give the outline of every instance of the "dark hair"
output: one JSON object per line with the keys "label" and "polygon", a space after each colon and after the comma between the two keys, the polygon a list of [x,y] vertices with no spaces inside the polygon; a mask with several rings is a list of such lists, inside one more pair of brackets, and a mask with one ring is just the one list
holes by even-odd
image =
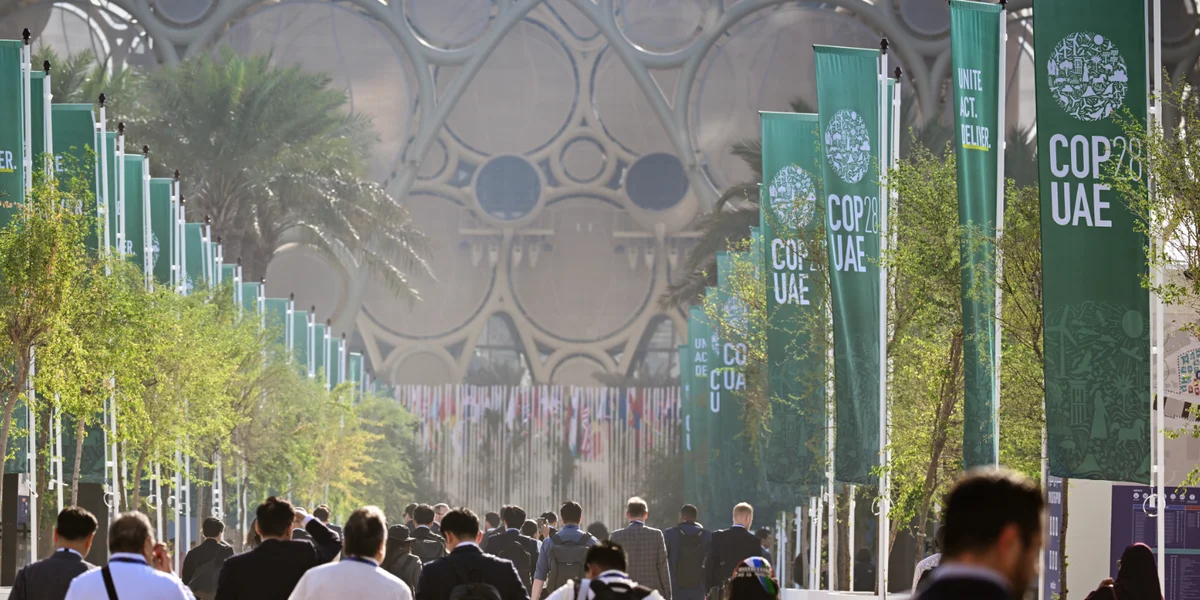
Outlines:
{"label": "dark hair", "polygon": [[595,538],[600,541],[604,541],[609,539],[609,531],[607,527],[604,523],[597,521],[587,526],[586,531]]}
{"label": "dark hair", "polygon": [[578,503],[571,501],[567,501],[561,506],[560,511],[561,516],[564,523],[573,524],[579,524],[582,519],[582,508]]}
{"label": "dark hair", "polygon": [[387,537],[387,524],[382,510],[375,506],[367,506],[355,510],[346,521],[343,528],[344,552],[345,556],[375,557],[383,546]]}
{"label": "dark hair", "polygon": [[114,553],[119,552],[131,553],[140,555],[144,553],[147,540],[153,540],[154,531],[148,518],[145,514],[138,512],[127,512],[120,515],[112,523],[109,529],[108,543],[110,552]]}
{"label": "dark hair", "polygon": [[527,516],[526,511],[518,506],[514,505],[509,507],[507,513],[503,516],[505,524],[507,528],[521,528],[525,523]]}
{"label": "dark hair", "polygon": [[760,541],[765,541],[771,536],[771,532],[769,528],[763,527],[756,530],[755,535]]}
{"label": "dark hair", "polygon": [[[485,516],[485,521],[490,528],[494,528],[499,526],[501,522],[501,517],[499,513],[493,512],[487,512]],[[508,507],[501,509],[507,511]]]}
{"label": "dark hair", "polygon": [[548,511],[541,514],[540,517],[547,520],[547,522],[552,523],[558,523],[558,515],[552,511]]}
{"label": "dark hair", "polygon": [[271,496],[258,506],[256,512],[257,525],[263,535],[271,537],[285,536],[290,531],[295,517],[294,507],[286,500]]}
{"label": "dark hair", "polygon": [[467,508],[460,507],[449,512],[442,518],[441,525],[441,530],[443,535],[452,534],[457,538],[461,540],[474,541],[479,533],[479,521],[477,515]]}
{"label": "dark hair", "polygon": [[385,558],[381,567],[390,572],[394,572],[394,568],[402,558],[410,553],[411,543],[409,537],[409,532],[407,526],[403,525],[394,525],[388,528],[388,537],[385,548]]}
{"label": "dark hair", "polygon": [[419,525],[425,525],[427,526],[433,523],[434,519],[434,513],[433,508],[426,504],[420,504],[414,508],[413,513],[414,521]]}
{"label": "dark hair", "polygon": [[598,567],[602,571],[613,570],[626,571],[627,557],[623,547],[611,540],[599,541],[587,551],[585,565]]}
{"label": "dark hair", "polygon": [[698,509],[694,505],[686,504],[680,508],[680,516],[687,521],[694,521],[698,519]]}
{"label": "dark hair", "polygon": [[774,600],[779,598],[779,586],[772,569],[765,559],[757,558],[752,561],[757,565],[747,564],[751,559],[739,563],[733,575],[725,584],[725,600]]}
{"label": "dark hair", "polygon": [[538,535],[538,526],[535,520],[526,520],[520,527],[521,534],[525,536],[532,537]]}
{"label": "dark hair", "polygon": [[244,544],[247,549],[253,549],[262,543],[261,537],[256,528],[257,522],[257,518],[253,518],[250,523],[245,536]]}
{"label": "dark hair", "polygon": [[208,517],[204,519],[201,527],[202,533],[205,538],[215,538],[222,534],[225,528],[224,524],[221,520],[214,517]]}
{"label": "dark hair", "polygon": [[985,551],[998,541],[1004,529],[1010,525],[1018,526],[1023,546],[1028,546],[1040,532],[1044,502],[1041,490],[1033,480],[1011,471],[980,468],[968,472],[954,486],[948,494],[944,515],[943,556],[950,558],[957,557],[969,552]]}
{"label": "dark hair", "polygon": [[331,514],[330,508],[326,504],[321,504],[312,512],[312,516],[316,519],[326,524],[330,520]]}
{"label": "dark hair", "polygon": [[627,515],[634,518],[647,516],[648,512],[648,506],[645,500],[635,496],[635,497],[629,499],[627,506]]}
{"label": "dark hair", "polygon": [[413,517],[414,511],[418,505],[417,503],[410,503],[405,507],[404,512],[405,517]]}
{"label": "dark hair", "polygon": [[55,530],[59,538],[69,541],[81,541],[94,534],[98,528],[98,522],[95,516],[84,508],[77,506],[68,506],[61,511],[57,518]]}

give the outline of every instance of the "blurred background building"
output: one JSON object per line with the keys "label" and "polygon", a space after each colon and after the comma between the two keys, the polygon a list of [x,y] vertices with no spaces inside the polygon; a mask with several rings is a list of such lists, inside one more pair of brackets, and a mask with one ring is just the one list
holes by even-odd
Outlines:
{"label": "blurred background building", "polygon": [[[950,66],[948,9],[944,0],[832,0],[821,2],[738,0],[346,0],[342,2],[237,0],[0,0],[0,37],[17,38],[23,26],[64,55],[87,47],[111,61],[153,68],[227,43],[242,53],[271,53],[276,62],[327,72],[347,90],[353,110],[371,115],[380,139],[372,169],[394,196],[409,205],[418,226],[432,238],[435,281],[417,281],[423,301],[404,304],[362,273],[293,245],[276,254],[267,272],[268,295],[283,297],[294,291],[298,306],[316,305],[318,319],[331,318],[367,356],[378,378],[398,383],[597,384],[598,379],[665,385],[679,376],[675,350],[687,319],[680,310],[660,308],[658,298],[679,272],[694,235],[692,224],[729,186],[754,180],[754,173],[731,149],[739,141],[757,139],[759,110],[788,110],[796,101],[815,108],[811,44],[875,47],[886,35],[910,92],[913,122],[942,118]],[[1027,133],[1034,123],[1030,0],[1009,1],[1008,124]],[[1200,48],[1193,0],[1164,0],[1165,60],[1173,76],[1190,76]]]}

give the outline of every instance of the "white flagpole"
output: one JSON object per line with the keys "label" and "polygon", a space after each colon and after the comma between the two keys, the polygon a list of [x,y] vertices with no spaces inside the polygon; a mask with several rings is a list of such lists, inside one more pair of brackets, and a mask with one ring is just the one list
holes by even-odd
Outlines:
{"label": "white flagpole", "polygon": [[849,497],[848,501],[849,507],[847,544],[848,544],[848,555],[850,559],[848,589],[853,591],[854,587],[854,576],[853,561],[855,554],[855,548],[854,541],[855,537],[856,505],[856,486],[852,485],[849,488]]}
{"label": "white flagpole", "polygon": [[[153,288],[153,238],[151,222],[150,182],[149,165],[149,146],[143,145],[142,179],[143,199],[142,203],[143,211],[143,247],[142,251],[144,272],[146,288],[149,290]],[[163,252],[160,245],[160,255],[169,255],[169,241],[168,239],[168,252]]]}
{"label": "white flagpole", "polygon": [[[879,445],[882,467],[879,484],[879,520],[877,581],[879,598],[886,599],[887,594],[888,568],[887,569],[890,499],[890,486],[886,450],[888,444],[887,411],[887,327],[888,269],[881,265],[879,271],[879,331],[878,335],[879,369],[878,375],[879,397]],[[880,164],[885,168],[890,165],[887,120],[887,54],[888,40],[881,41],[880,68],[878,77],[879,97],[879,142]],[[888,197],[887,177],[884,177],[880,197],[880,240],[881,256],[888,251],[888,207],[882,200]]]}
{"label": "white flagpole", "polygon": [[307,340],[306,341],[308,350],[307,354],[308,370],[308,377],[311,378],[315,377],[315,368],[316,356],[315,358],[316,344],[315,315],[315,304],[310,309],[308,316]]}
{"label": "white flagpole", "polygon": [[286,310],[285,345],[287,349],[286,358],[289,364],[294,361],[295,344],[294,327],[293,323],[295,311],[295,292],[289,294],[289,298]]}
{"label": "white flagpole", "polygon": [[810,497],[809,507],[806,520],[808,524],[808,552],[809,574],[809,590],[815,590],[819,589],[819,566],[817,561],[816,530],[819,517],[816,512],[816,505],[817,499],[814,497]]}
{"label": "white flagpole", "polygon": [[[63,438],[61,409],[56,408],[54,411],[54,422],[53,426],[55,433],[55,445],[53,462],[55,467],[55,480],[54,485],[56,492],[56,504],[57,512],[61,513],[64,507],[63,472]],[[55,403],[56,407],[61,406],[61,400],[59,394],[55,393]]]}
{"label": "white flagpole", "polygon": [[[1000,4],[999,23],[998,89],[996,93],[998,98],[998,118],[997,135],[999,139],[997,157],[997,197],[995,229],[998,239],[1004,229],[1006,180],[1005,173],[1006,120],[1006,88],[1005,84],[1007,39],[1007,20],[1006,3],[1002,0]],[[1002,292],[999,283],[1003,268],[1003,256],[996,247],[995,251],[996,275],[993,344],[993,383],[992,387],[993,449],[994,464],[998,470],[1000,463],[1000,435],[1001,367],[1002,350],[1001,335]]]}
{"label": "white flagpole", "polygon": [[[32,124],[31,101],[31,73],[32,67],[31,44],[31,35],[29,29],[24,29],[22,34],[23,40],[20,77],[23,86],[22,93],[23,127],[24,133],[21,151],[26,193],[31,195],[33,186],[32,167]],[[50,114],[46,113],[45,119],[50,120]],[[31,517],[31,523],[37,521]],[[47,81],[44,86],[50,86]],[[36,535],[31,537],[36,539]]]}
{"label": "white flagpole", "polygon": [[42,99],[44,115],[43,122],[44,152],[43,163],[43,171],[51,180],[54,176],[52,133],[52,99],[51,64],[47,61],[43,61],[43,68],[44,72],[43,95]]}
{"label": "white flagpole", "polygon": [[118,122],[117,135],[115,146],[115,161],[116,191],[117,195],[115,207],[116,227],[116,239],[118,252],[123,255],[128,254],[125,242],[126,236],[126,227],[125,220],[126,216],[125,201],[125,137],[124,133],[125,127],[123,122]]}
{"label": "white flagpole", "polygon": [[[794,509],[794,519],[793,526],[795,533],[795,538],[793,546],[793,551],[789,554],[793,560],[802,554],[804,540],[803,529],[805,521],[802,507],[797,505]],[[803,579],[804,573],[800,572],[793,572],[793,580],[799,585],[803,585]],[[784,585],[783,580],[779,584]]]}
{"label": "white flagpole", "polygon": [[107,256],[110,249],[110,221],[108,217],[108,212],[112,199],[109,192],[108,181],[109,170],[107,150],[106,97],[102,92],[99,96],[99,121],[96,125],[95,129],[97,137],[96,151],[98,155],[100,182],[96,212],[99,222],[98,235],[101,239],[98,245],[102,256]]}
{"label": "white flagpole", "polygon": [[[1155,379],[1151,395],[1152,408],[1157,404],[1156,424],[1154,436],[1156,493],[1158,501],[1156,524],[1157,554],[1157,567],[1159,580],[1165,582],[1166,549],[1165,538],[1166,503],[1165,488],[1165,405],[1163,393],[1165,389],[1165,350],[1164,303],[1162,297],[1156,293],[1152,295],[1154,311]],[[1154,87],[1150,107],[1150,117],[1154,119],[1155,135],[1161,135],[1161,96],[1163,92],[1162,69],[1162,13],[1161,0],[1153,0],[1153,18],[1152,63]],[[1161,257],[1164,249],[1164,239],[1156,226],[1154,243],[1156,252]],[[1154,268],[1153,275],[1156,289],[1163,284],[1163,268]],[[1151,198],[1154,199],[1157,191],[1156,181],[1151,176],[1150,183]]]}
{"label": "white flagpole", "polygon": [[37,539],[37,522],[38,492],[36,482],[37,466],[36,413],[35,409],[36,395],[34,380],[36,373],[36,364],[35,349],[31,347],[29,351],[30,366],[27,381],[26,407],[28,414],[29,431],[27,456],[28,460],[29,494],[29,521],[32,525],[30,539],[30,564],[38,559]]}

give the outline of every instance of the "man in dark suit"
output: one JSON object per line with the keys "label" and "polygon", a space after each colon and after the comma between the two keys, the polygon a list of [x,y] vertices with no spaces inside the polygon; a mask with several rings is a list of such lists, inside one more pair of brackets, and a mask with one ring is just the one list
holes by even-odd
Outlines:
{"label": "man in dark suit", "polygon": [[697,523],[698,511],[695,506],[688,504],[680,508],[680,524],[663,531],[668,555],[668,563],[672,580],[672,589],[675,600],[703,600],[706,591],[704,561],[711,543],[711,535],[701,524]]}
{"label": "man in dark suit", "polygon": [[341,527],[330,523],[331,513],[331,508],[325,504],[320,504],[313,512],[313,517],[319,520],[331,530],[338,535],[339,539],[343,538],[343,531]]}
{"label": "man in dark suit", "polygon": [[416,530],[416,524],[414,518],[414,512],[418,504],[416,503],[409,503],[404,510],[404,525],[409,528],[410,535]]}
{"label": "man in dark suit", "polygon": [[631,579],[641,585],[656,591],[666,600],[672,600],[672,588],[666,547],[662,530],[647,526],[645,522],[648,517],[648,504],[639,497],[632,497],[627,503],[627,518],[630,525],[611,533],[610,540],[624,548],[628,556],[628,566],[627,573]]}
{"label": "man in dark suit", "polygon": [[1044,506],[1041,490],[1033,480],[1010,471],[988,468],[972,470],[957,482],[948,495],[943,517],[943,542],[941,563],[932,574],[932,583],[918,596],[918,600],[1006,600],[1020,596],[1037,576]]}
{"label": "man in dark suit", "polygon": [[202,596],[210,598],[215,592],[219,574],[226,560],[234,554],[232,546],[223,542],[224,522],[214,517],[209,517],[204,520],[201,528],[204,541],[185,555],[181,575],[182,581],[189,586],[198,597]]}
{"label": "man in dark suit", "polygon": [[435,534],[442,535],[441,528],[441,522],[444,517],[450,510],[450,506],[444,503],[440,503],[433,506],[434,514],[435,515],[434,522],[431,526],[431,531]]}
{"label": "man in dark suit", "polygon": [[486,553],[488,541],[493,536],[504,532],[502,514],[510,508],[507,504],[501,508],[500,513],[494,512],[487,512],[485,516],[486,530],[483,534],[480,546]]}
{"label": "man in dark suit", "polygon": [[[533,576],[539,556],[539,546],[537,540],[523,535],[520,530],[526,519],[527,513],[520,506],[504,506],[503,515],[505,529],[497,528],[498,532],[481,546],[484,552],[509,560],[518,568],[518,573],[523,584],[531,590]],[[523,552],[527,555],[527,559],[522,559],[516,552]]]}
{"label": "man in dark suit", "polygon": [[49,557],[24,567],[18,572],[9,597],[13,600],[64,600],[73,578],[97,567],[86,562],[83,558],[90,550],[98,524],[96,518],[89,512],[77,506],[63,508],[58,517],[53,535],[56,551]]}
{"label": "man in dark suit", "polygon": [[446,539],[432,531],[436,514],[431,506],[424,504],[420,504],[413,510],[416,526],[411,537],[411,553],[421,559],[423,564],[431,562],[446,555]]}
{"label": "man in dark suit", "polygon": [[771,550],[774,544],[773,534],[769,528],[765,527],[759,527],[755,533],[755,537],[759,539],[762,550],[762,557],[766,559],[768,563],[774,568],[774,557]]}
{"label": "man in dark suit", "polygon": [[488,585],[495,588],[502,600],[528,600],[528,595],[512,562],[484,553],[477,545],[481,537],[477,515],[467,509],[461,508],[447,513],[441,521],[441,529],[446,538],[450,554],[426,564],[422,570],[415,594],[415,600],[448,600],[456,586],[466,584]]}
{"label": "man in dark suit", "polygon": [[[227,559],[220,574],[216,600],[286,600],[300,579],[309,569],[332,561],[342,549],[342,542],[330,529],[314,518],[294,509],[286,500],[270,497],[256,511],[256,529],[263,541],[255,550]],[[290,540],[290,532],[293,524],[302,525],[312,540]]]}
{"label": "man in dark suit", "polygon": [[740,563],[747,558],[753,556],[762,556],[762,548],[757,537],[749,531],[753,521],[753,507],[747,503],[740,503],[733,508],[733,524],[730,528],[713,532],[706,560],[705,587],[711,595],[713,588],[720,589],[733,574]]}

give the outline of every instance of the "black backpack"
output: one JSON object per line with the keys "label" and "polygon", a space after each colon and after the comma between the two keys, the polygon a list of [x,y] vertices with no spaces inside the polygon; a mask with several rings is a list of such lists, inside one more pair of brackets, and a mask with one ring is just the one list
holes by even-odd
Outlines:
{"label": "black backpack", "polygon": [[672,571],[675,575],[676,585],[679,589],[691,590],[704,588],[704,574],[703,570],[705,557],[705,552],[703,546],[703,538],[705,531],[701,529],[693,535],[685,534],[681,529],[679,533],[680,537],[677,562]]}
{"label": "black backpack", "polygon": [[483,582],[481,574],[476,570],[471,570],[468,574],[454,559],[448,561],[455,573],[458,581],[451,589],[448,600],[502,600],[502,596],[497,588],[489,583]]}
{"label": "black backpack", "polygon": [[565,541],[560,538],[557,532],[549,536],[554,545],[550,553],[551,564],[549,575],[548,590],[556,590],[570,581],[583,579],[586,571],[585,566],[587,553],[593,539],[589,534],[585,534],[577,541]]}
{"label": "black backpack", "polygon": [[408,553],[391,560],[385,559],[382,568],[399,578],[409,585],[411,590],[415,590],[417,582],[421,573],[422,563],[420,559]]}
{"label": "black backpack", "polygon": [[593,600],[642,600],[654,592],[649,587],[638,585],[631,586],[622,581],[606,582],[596,579],[590,581],[588,589],[593,593]]}
{"label": "black backpack", "polygon": [[414,538],[411,542],[411,553],[422,561],[424,565],[436,559],[446,556],[446,552],[444,542],[439,538],[430,539],[422,538]]}
{"label": "black backpack", "polygon": [[[528,553],[521,543],[519,539],[515,539],[509,541],[496,552],[494,554],[499,557],[511,561],[527,591],[531,590],[532,580],[532,569],[533,561]],[[497,537],[493,537],[489,544],[493,547],[498,546],[500,541]]]}

